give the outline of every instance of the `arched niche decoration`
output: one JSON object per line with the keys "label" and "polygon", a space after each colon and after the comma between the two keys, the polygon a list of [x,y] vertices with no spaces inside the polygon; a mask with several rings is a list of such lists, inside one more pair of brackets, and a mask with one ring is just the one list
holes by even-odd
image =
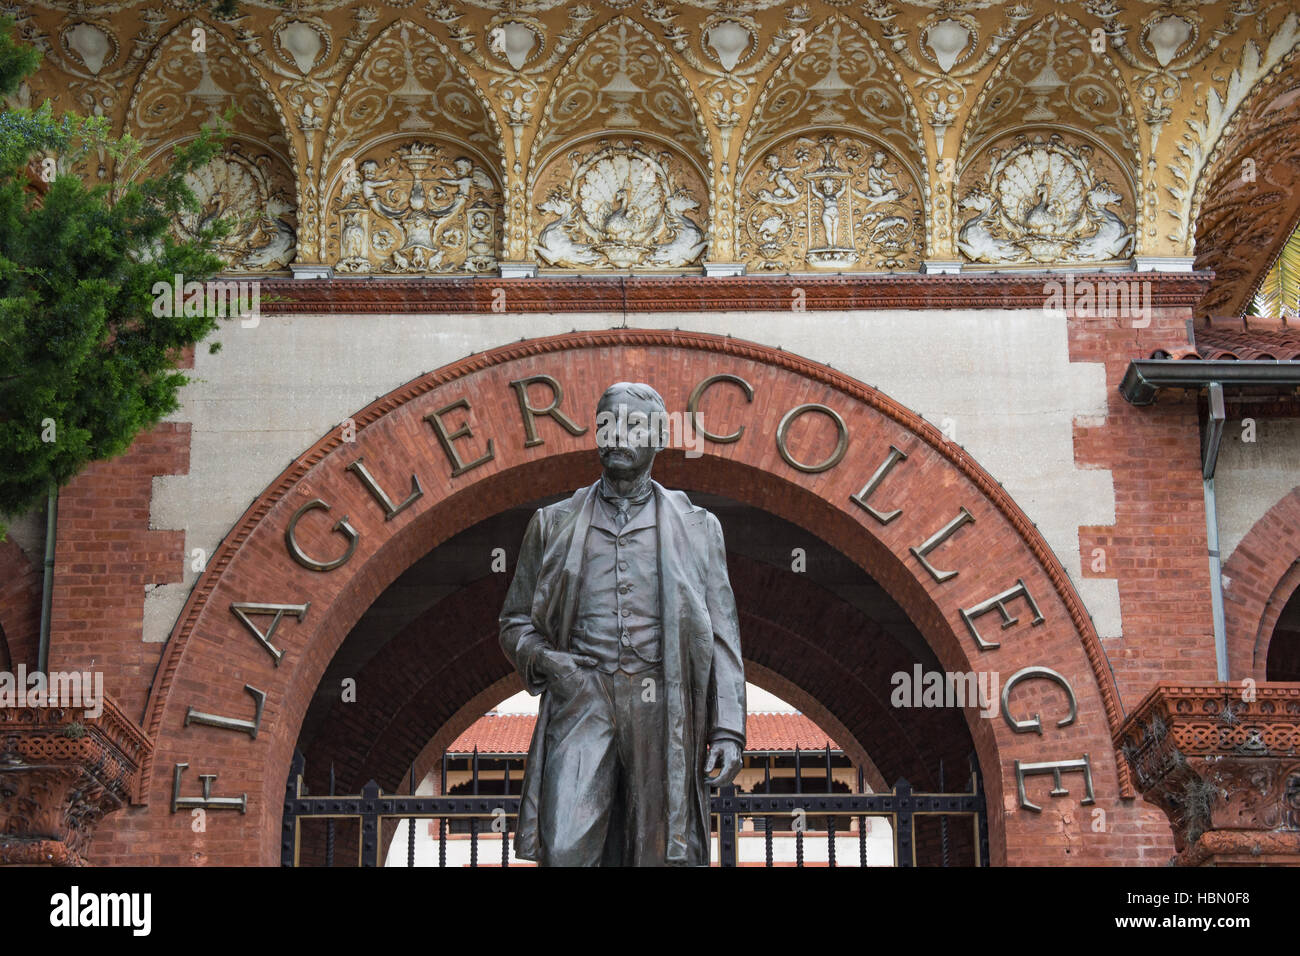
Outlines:
{"label": "arched niche decoration", "polygon": [[1137,175],[1141,162],[1134,108],[1120,72],[1105,52],[1096,52],[1087,30],[1065,14],[1051,14],[1030,27],[1008,48],[975,100],[961,136],[956,163],[956,247],[965,262],[1011,264],[1101,263],[1127,259],[1137,250],[1139,211],[1145,198]]}
{"label": "arched niche decoration", "polygon": [[738,188],[737,253],[750,273],[832,271],[918,271],[925,252],[924,175],[879,138],[855,129],[822,127],[797,131],[771,144],[747,168]]}
{"label": "arched niche decoration", "polygon": [[341,164],[324,190],[327,223],[322,250],[326,261],[339,274],[423,275],[496,273],[503,229],[503,191],[497,177],[498,165],[464,140],[392,132],[357,146],[353,162]]}
{"label": "arched niche decoration", "polygon": [[714,182],[712,157],[704,120],[694,94],[667,51],[638,22],[621,15],[596,30],[577,47],[560,72],[545,105],[530,152],[527,180],[529,234],[528,255],[542,267],[591,271],[694,268],[707,256]]}
{"label": "arched niche decoration", "polygon": [[956,231],[958,252],[969,263],[1045,265],[1065,263],[1110,263],[1130,258],[1134,251],[1137,231],[1137,191],[1126,167],[1101,142],[1073,131],[1056,127],[1020,127],[996,138],[958,169]]}
{"label": "arched niche decoration", "polygon": [[232,133],[221,153],[203,167],[187,175],[186,181],[195,194],[200,210],[181,214],[173,231],[181,238],[191,238],[210,220],[226,217],[234,226],[215,250],[233,272],[281,272],[295,259],[299,225],[296,177],[299,156],[287,131],[281,105],[252,61],[215,27],[191,16],[159,39],[136,80],[127,109],[126,131],[141,142],[140,166],[132,172],[158,173],[168,162],[173,148],[192,140],[203,126],[214,125],[234,103],[240,108],[228,122]]}
{"label": "arched niche decoration", "polygon": [[531,188],[535,232],[530,241],[530,252],[542,267],[583,270],[678,269],[699,266],[709,247],[709,179],[696,161],[673,143],[648,134],[612,136],[598,135],[568,143],[565,151],[558,151],[540,168]]}
{"label": "arched niche decoration", "polygon": [[1089,32],[1066,14],[1050,14],[1023,32],[1004,54],[977,97],[962,132],[957,162],[960,171],[971,154],[985,149],[989,141],[1011,128],[1038,125],[1049,125],[1086,131],[1134,170],[1140,162],[1136,116],[1121,74],[1106,52],[1094,52]]}
{"label": "arched niche decoration", "polygon": [[495,272],[503,228],[504,142],[496,113],[461,63],[441,41],[418,24],[399,19],[384,29],[366,46],[344,82],[327,127],[317,188],[321,199],[322,258],[342,274],[442,274]]}
{"label": "arched niche decoration", "polygon": [[[753,270],[805,271],[833,268],[837,271],[915,271],[925,248],[932,244],[932,209],[922,130],[916,106],[896,66],[871,35],[852,19],[838,14],[818,24],[804,44],[784,57],[760,94],[741,143],[737,171],[736,250]],[[781,207],[798,205],[791,195],[806,192],[803,229]],[[797,141],[810,139],[817,149],[811,153]],[[796,162],[795,150],[818,159]],[[853,248],[858,254],[812,251]],[[784,174],[788,185],[776,180]]]}

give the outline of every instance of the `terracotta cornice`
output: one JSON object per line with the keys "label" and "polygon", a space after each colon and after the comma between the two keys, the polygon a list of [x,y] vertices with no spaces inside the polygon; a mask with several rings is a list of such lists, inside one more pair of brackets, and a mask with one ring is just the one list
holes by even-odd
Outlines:
{"label": "terracotta cornice", "polygon": [[1247,701],[1246,686],[1232,682],[1188,683],[1167,681],[1158,683],[1126,718],[1113,737],[1118,747],[1128,743],[1136,751],[1150,740],[1149,728],[1154,719],[1174,734],[1182,754],[1218,754],[1234,747],[1248,749],[1255,743],[1276,753],[1300,754],[1300,683],[1275,682],[1259,683],[1252,688],[1253,698]]}
{"label": "terracotta cornice", "polygon": [[1227,682],[1161,682],[1143,699],[1114,735],[1115,743],[1145,799],[1164,810],[1173,829],[1177,863],[1184,865],[1227,864],[1269,864],[1300,865],[1300,724],[1300,682],[1235,683]]}
{"label": "terracotta cornice", "polygon": [[125,717],[115,703],[104,697],[102,714],[93,718],[79,708],[29,706],[0,709],[0,865],[82,865],[97,823],[105,816],[124,807],[138,796],[142,765],[151,752],[151,743],[138,726]]}
{"label": "terracotta cornice", "polygon": [[[260,281],[260,311],[270,314],[369,313],[492,313],[743,311],[795,311],[796,300],[806,311],[891,309],[1042,308],[1045,302],[1044,283],[1066,281],[1063,273],[1022,272],[972,275],[891,275],[846,277],[750,276],[728,277],[667,276],[548,277],[527,279],[475,278],[364,278],[301,280],[274,278]],[[1074,283],[1134,281],[1150,282],[1152,306],[1193,308],[1215,277],[1213,273],[1074,273]]]}
{"label": "terracotta cornice", "polygon": [[[27,762],[79,763],[85,766],[109,793],[125,802],[135,797],[139,781],[139,770],[152,752],[152,742],[136,724],[124,715],[116,703],[106,696],[101,700],[103,711],[99,717],[91,717],[76,709],[49,707],[22,707],[0,709],[0,771],[25,766]],[[69,728],[80,724],[80,731]]]}

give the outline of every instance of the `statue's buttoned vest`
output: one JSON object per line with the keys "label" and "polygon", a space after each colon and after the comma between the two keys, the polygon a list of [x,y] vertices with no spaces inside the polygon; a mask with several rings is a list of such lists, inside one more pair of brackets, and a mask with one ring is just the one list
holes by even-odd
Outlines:
{"label": "statue's buttoned vest", "polygon": [[655,499],[653,495],[631,515],[622,529],[617,528],[615,507],[601,498],[597,500],[584,546],[582,589],[570,641],[570,652],[596,658],[597,668],[608,674],[621,670],[631,675],[661,664],[663,642],[660,611],[657,516]]}

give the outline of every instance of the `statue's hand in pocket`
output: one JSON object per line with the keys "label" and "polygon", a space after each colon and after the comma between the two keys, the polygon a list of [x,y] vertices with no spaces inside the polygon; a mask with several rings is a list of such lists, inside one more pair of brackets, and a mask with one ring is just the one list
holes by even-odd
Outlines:
{"label": "statue's hand in pocket", "polygon": [[573,674],[582,666],[594,666],[598,663],[595,658],[585,655],[577,655],[552,649],[545,649],[540,652],[535,667],[545,677],[548,684]]}

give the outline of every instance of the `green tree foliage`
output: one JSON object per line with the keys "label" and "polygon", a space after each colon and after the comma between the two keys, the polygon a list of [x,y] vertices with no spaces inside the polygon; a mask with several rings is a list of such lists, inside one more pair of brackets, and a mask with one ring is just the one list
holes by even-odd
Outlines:
{"label": "green tree foliage", "polygon": [[[152,426],[178,407],[177,392],[188,379],[176,367],[183,350],[208,335],[218,324],[209,313],[155,316],[155,283],[205,281],[224,267],[212,250],[229,227],[224,221],[211,224],[192,241],[176,241],[169,230],[179,212],[198,207],[184,177],[219,153],[225,129],[206,129],[195,139],[174,151],[169,167],[157,176],[88,187],[71,169],[92,151],[113,156],[120,172],[134,159],[139,147],[128,137],[113,139],[106,119],[66,113],[56,119],[48,100],[41,108],[0,111],[0,516],[22,514],[44,499],[52,482],[62,486],[91,462],[123,453],[139,432]],[[0,96],[11,96],[37,65],[39,53],[14,42],[11,21],[0,19]]]}

